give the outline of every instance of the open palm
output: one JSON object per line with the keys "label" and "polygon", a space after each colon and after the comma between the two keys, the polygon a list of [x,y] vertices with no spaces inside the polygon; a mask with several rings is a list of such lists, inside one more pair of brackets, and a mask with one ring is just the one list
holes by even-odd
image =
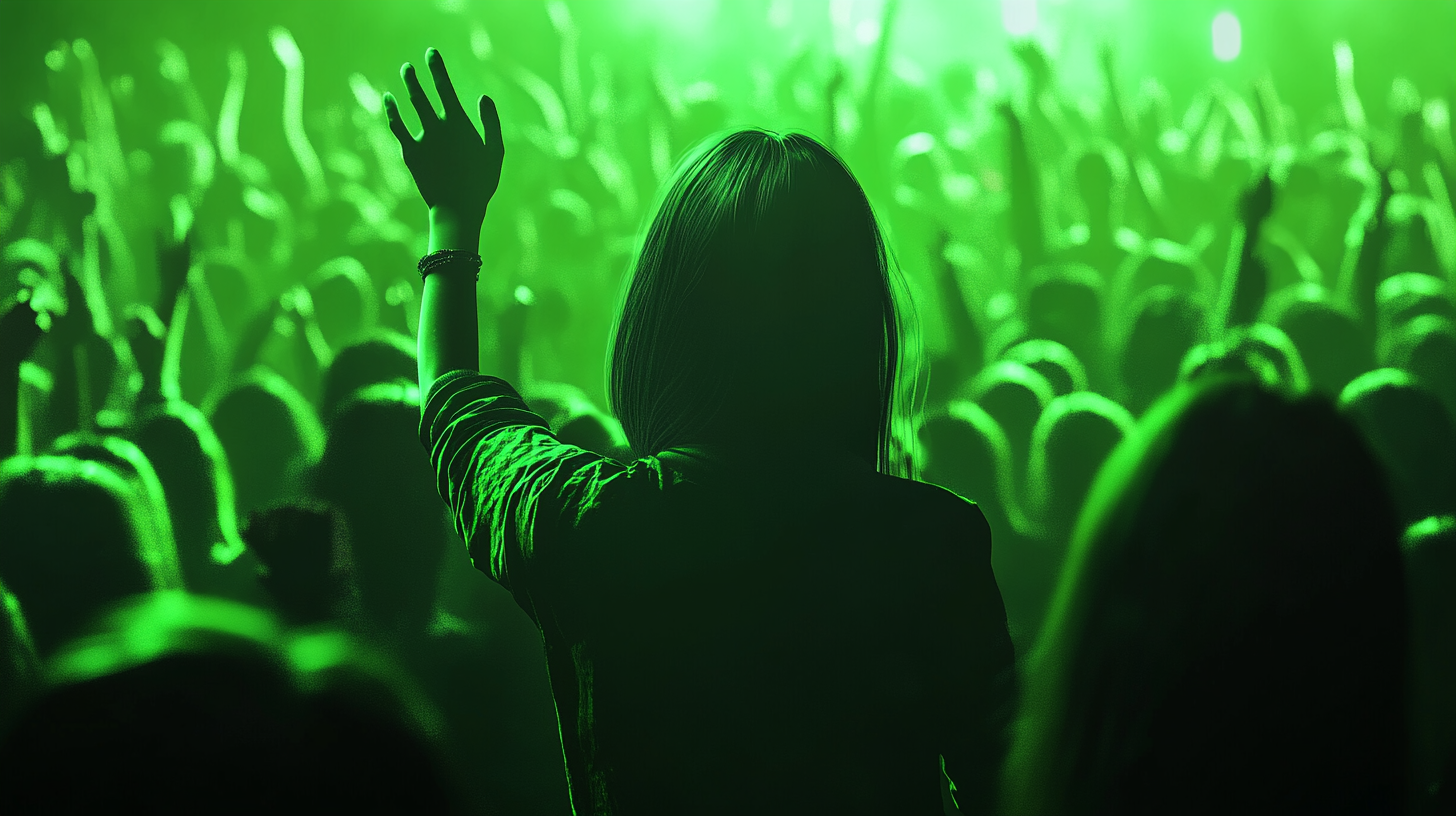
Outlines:
{"label": "open palm", "polygon": [[462,224],[481,224],[487,206],[499,183],[504,151],[498,114],[493,99],[483,95],[478,102],[480,119],[484,132],[483,140],[463,108],[438,51],[432,47],[426,51],[426,60],[441,102],[443,116],[438,113],[422,86],[412,65],[406,63],[400,70],[409,98],[421,122],[422,134],[415,137],[402,119],[397,99],[387,92],[383,99],[388,124],[401,146],[404,160],[427,206],[434,212]]}

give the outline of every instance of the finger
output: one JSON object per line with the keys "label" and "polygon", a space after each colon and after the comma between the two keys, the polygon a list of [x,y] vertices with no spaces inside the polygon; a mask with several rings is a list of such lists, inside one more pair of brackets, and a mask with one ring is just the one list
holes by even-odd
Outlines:
{"label": "finger", "polygon": [[400,144],[403,150],[414,144],[415,140],[412,134],[402,119],[397,100],[392,93],[386,92],[383,95],[383,102],[387,121],[389,128]]}
{"label": "finger", "polygon": [[429,48],[426,53],[426,60],[429,68],[446,117],[459,116],[463,118],[464,111],[447,71],[441,54],[434,48]]}
{"label": "finger", "polygon": [[493,99],[486,95],[481,95],[478,105],[484,143],[489,147],[503,154],[503,140],[501,132],[501,125],[497,109]]}
{"label": "finger", "polygon": [[408,96],[421,122],[423,129],[428,132],[432,125],[438,123],[439,117],[423,88],[412,65],[406,62],[401,69],[401,75],[406,87]]}

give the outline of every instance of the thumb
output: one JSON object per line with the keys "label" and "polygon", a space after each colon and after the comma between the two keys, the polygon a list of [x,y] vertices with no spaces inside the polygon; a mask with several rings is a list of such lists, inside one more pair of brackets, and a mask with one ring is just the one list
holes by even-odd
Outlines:
{"label": "thumb", "polygon": [[500,120],[495,103],[492,98],[487,95],[481,95],[478,105],[483,139],[487,147],[503,155],[503,143]]}

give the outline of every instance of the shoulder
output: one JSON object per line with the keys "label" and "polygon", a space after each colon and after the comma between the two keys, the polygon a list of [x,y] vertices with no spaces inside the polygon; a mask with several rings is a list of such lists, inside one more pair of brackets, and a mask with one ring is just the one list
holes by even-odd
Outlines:
{"label": "shoulder", "polygon": [[991,531],[982,511],[976,503],[938,485],[892,476],[876,474],[873,481],[874,489],[888,500],[899,506],[899,511],[907,514],[907,523],[920,528],[947,547],[957,550],[983,551],[988,555],[991,544]]}
{"label": "shoulder", "polygon": [[895,476],[876,474],[872,480],[876,490],[890,498],[912,505],[925,512],[966,520],[974,518],[984,522],[984,517],[977,503],[939,485]]}

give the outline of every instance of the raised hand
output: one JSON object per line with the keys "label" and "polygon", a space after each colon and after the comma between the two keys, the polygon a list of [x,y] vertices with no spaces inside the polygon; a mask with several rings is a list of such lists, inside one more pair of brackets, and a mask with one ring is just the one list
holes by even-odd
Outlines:
{"label": "raised hand", "polygon": [[447,221],[459,228],[479,227],[483,220],[488,203],[498,187],[504,153],[498,114],[493,100],[483,94],[478,101],[479,115],[485,134],[483,139],[464,110],[448,75],[442,57],[435,48],[426,51],[426,58],[444,113],[440,116],[422,86],[412,65],[406,63],[400,70],[409,98],[423,126],[420,137],[414,136],[402,119],[397,101],[391,93],[384,93],[383,100],[388,124],[401,146],[403,157],[420,193],[431,212],[432,220]]}
{"label": "raised hand", "polygon": [[1266,172],[1257,182],[1242,195],[1239,204],[1240,216],[1246,225],[1257,225],[1263,222],[1273,210],[1274,202],[1274,187],[1270,175]]}

